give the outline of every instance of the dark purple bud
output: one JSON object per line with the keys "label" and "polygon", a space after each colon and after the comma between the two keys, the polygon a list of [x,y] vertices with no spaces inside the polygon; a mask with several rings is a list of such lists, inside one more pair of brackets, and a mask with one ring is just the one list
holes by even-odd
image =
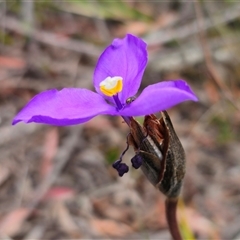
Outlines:
{"label": "dark purple bud", "polygon": [[119,176],[121,177],[126,173],[129,171],[129,167],[124,163],[120,163],[117,169]]}
{"label": "dark purple bud", "polygon": [[120,165],[122,160],[120,159],[116,161],[112,164],[112,166],[114,169],[118,169],[118,168]]}
{"label": "dark purple bud", "polygon": [[116,161],[112,164],[113,168],[117,170],[120,177],[121,177],[126,173],[129,171],[129,167],[124,163],[120,163],[123,161],[120,159]]}
{"label": "dark purple bud", "polygon": [[138,169],[142,164],[142,157],[138,154],[136,155],[131,159],[132,165],[135,169]]}

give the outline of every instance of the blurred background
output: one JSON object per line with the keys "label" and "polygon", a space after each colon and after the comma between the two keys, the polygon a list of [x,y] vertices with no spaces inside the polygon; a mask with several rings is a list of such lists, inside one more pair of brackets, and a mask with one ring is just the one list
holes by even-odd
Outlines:
{"label": "blurred background", "polygon": [[[184,239],[240,239],[240,149],[239,145],[240,121],[240,2],[227,0],[219,1],[124,1],[84,0],[66,1],[48,0],[37,1],[1,0],[0,6],[0,239],[154,239],[170,239],[164,213],[164,197],[146,179],[140,170],[132,169],[120,179],[111,165],[126,147],[127,126],[117,117],[99,116],[83,125],[64,127],[47,126],[39,124],[19,124],[13,127],[11,122],[16,113],[36,94],[41,91],[53,88],[75,87],[93,89],[92,77],[96,62],[103,49],[116,37],[123,38],[127,32],[141,37],[148,43],[149,61],[142,83],[141,89],[150,84],[165,80],[183,79],[188,82],[199,98],[199,103],[185,102],[169,110],[169,114],[185,149],[187,158],[187,170],[178,211],[178,218]],[[131,148],[124,157],[124,161],[129,164],[134,153]]]}

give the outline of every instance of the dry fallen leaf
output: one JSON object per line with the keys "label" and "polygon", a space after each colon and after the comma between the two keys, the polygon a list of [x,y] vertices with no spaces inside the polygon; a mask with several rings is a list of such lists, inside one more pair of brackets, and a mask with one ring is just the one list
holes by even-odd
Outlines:
{"label": "dry fallen leaf", "polygon": [[102,217],[107,218],[118,221],[125,222],[129,222],[129,219],[133,220],[133,209],[121,206],[121,207],[113,205],[108,198],[103,198],[101,199],[97,199],[94,201],[93,202],[94,210]]}
{"label": "dry fallen leaf", "polygon": [[20,233],[21,230],[23,226],[22,226],[24,222],[29,215],[31,211],[30,209],[24,208],[19,208],[15,210],[7,214],[8,215],[4,217],[0,223],[0,231],[1,233],[11,237],[19,233]]}
{"label": "dry fallen leaf", "polygon": [[104,116],[99,116],[95,118],[94,118],[90,121],[89,121],[84,124],[84,128],[86,128],[87,130],[87,128],[95,130],[101,130],[99,131],[103,130],[108,129],[108,130],[113,128],[112,124],[109,119]]}
{"label": "dry fallen leaf", "polygon": [[151,25],[145,22],[136,21],[132,21],[127,23],[125,31],[127,32],[131,32],[133,34],[138,35],[142,35],[146,33],[146,31],[150,29]]}
{"label": "dry fallen leaf", "polygon": [[205,91],[211,103],[215,103],[219,101],[220,97],[219,93],[215,85],[210,81],[208,81],[208,82],[204,84]]}
{"label": "dry fallen leaf", "polygon": [[133,230],[127,225],[122,223],[111,220],[105,219],[91,219],[90,222],[90,224],[95,231],[100,235],[106,237],[118,237],[120,238],[132,233]]}
{"label": "dry fallen leaf", "polygon": [[80,238],[80,232],[79,228],[75,222],[74,222],[73,218],[65,205],[62,201],[54,201],[53,206],[53,210],[54,216],[56,220],[60,226],[62,230],[70,235],[75,237]]}
{"label": "dry fallen leaf", "polygon": [[48,199],[55,200],[67,200],[72,199],[75,195],[75,193],[73,189],[65,187],[53,187],[50,189],[49,190],[44,197],[44,200],[50,200]]}
{"label": "dry fallen leaf", "polygon": [[183,219],[187,219],[186,220],[188,223],[190,228],[193,232],[198,234],[200,236],[205,237],[211,239],[220,239],[220,237],[214,226],[214,224],[194,209],[189,207],[185,207],[184,209],[178,208],[178,218],[180,222],[182,218]]}
{"label": "dry fallen leaf", "polygon": [[21,69],[25,67],[26,66],[26,62],[22,59],[14,57],[4,56],[0,56],[0,67],[15,69]]}
{"label": "dry fallen leaf", "polygon": [[5,181],[6,180],[7,180],[10,175],[10,170],[6,167],[2,165],[0,165],[0,185],[4,183]]}
{"label": "dry fallen leaf", "polygon": [[144,223],[148,229],[155,230],[168,227],[167,226],[167,224],[165,216],[165,206],[164,199],[160,194],[155,204],[151,207],[153,208],[148,209],[148,210],[144,218]]}

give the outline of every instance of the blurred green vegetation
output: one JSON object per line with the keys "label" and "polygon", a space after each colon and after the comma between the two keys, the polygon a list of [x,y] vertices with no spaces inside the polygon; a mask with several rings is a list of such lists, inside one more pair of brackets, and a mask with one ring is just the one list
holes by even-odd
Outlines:
{"label": "blurred green vegetation", "polygon": [[235,134],[234,134],[232,126],[231,121],[228,120],[226,116],[213,116],[212,120],[211,121],[211,125],[216,129],[217,133],[216,139],[219,144],[224,144],[230,142],[230,141],[235,139]]}
{"label": "blurred green vegetation", "polygon": [[181,234],[183,238],[183,239],[190,240],[195,240],[195,238],[193,233],[189,226],[188,220],[186,219],[185,208],[184,202],[182,198],[179,198],[178,207],[178,209],[182,212],[181,217],[179,221],[179,226]]}
{"label": "blurred green vegetation", "polygon": [[0,43],[5,45],[10,46],[14,43],[14,37],[10,34],[7,32],[0,29]]}
{"label": "blurred green vegetation", "polygon": [[120,152],[118,147],[112,147],[114,148],[110,148],[106,150],[105,155],[106,162],[109,164],[111,164],[117,160],[118,158],[119,160]]}
{"label": "blurred green vegetation", "polygon": [[120,0],[116,1],[110,1],[100,0],[96,1],[80,0],[76,0],[74,1],[68,2],[67,5],[60,7],[63,9],[64,7],[66,11],[71,11],[71,12],[93,17],[101,17],[107,19],[117,19],[122,20],[131,19],[145,21],[152,21],[153,17],[152,16],[145,13],[144,12],[130,6],[129,3]]}

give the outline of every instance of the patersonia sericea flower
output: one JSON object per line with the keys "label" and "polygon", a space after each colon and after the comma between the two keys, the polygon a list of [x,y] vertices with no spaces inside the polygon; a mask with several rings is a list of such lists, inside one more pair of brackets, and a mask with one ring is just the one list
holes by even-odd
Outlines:
{"label": "patersonia sericea flower", "polygon": [[[144,89],[140,95],[136,97],[148,59],[146,42],[137,37],[129,34],[123,39],[114,39],[111,45],[107,47],[100,57],[94,71],[93,82],[96,92],[91,91],[87,89],[73,88],[65,88],[61,90],[54,89],[45,91],[38,94],[17,114],[13,120],[13,125],[21,121],[28,123],[33,122],[60,126],[64,126],[84,123],[98,115],[108,115],[122,116],[128,125],[131,116],[141,116],[155,113],[159,111],[167,109],[181,102],[188,100],[197,101],[197,98],[186,82],[182,80],[165,81],[150,85]],[[120,175],[128,171],[128,167],[120,160],[113,165],[118,171]]]}

